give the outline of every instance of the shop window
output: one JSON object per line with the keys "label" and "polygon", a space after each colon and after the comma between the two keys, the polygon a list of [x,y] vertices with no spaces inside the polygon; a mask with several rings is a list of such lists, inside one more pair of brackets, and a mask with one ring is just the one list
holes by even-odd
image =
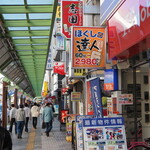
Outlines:
{"label": "shop window", "polygon": [[145,112],[149,112],[149,103],[145,103]]}
{"label": "shop window", "polygon": [[144,93],[144,98],[145,100],[149,100],[149,93],[150,92],[146,91]]}
{"label": "shop window", "polygon": [[[141,84],[136,84],[136,99],[141,99]],[[128,84],[127,88],[128,86],[128,93],[131,94],[133,93],[133,84]]]}
{"label": "shop window", "polygon": [[150,115],[149,114],[145,114],[145,123],[149,123],[150,121]]}
{"label": "shop window", "polygon": [[149,76],[145,75],[143,77],[144,84],[148,84],[148,77]]}

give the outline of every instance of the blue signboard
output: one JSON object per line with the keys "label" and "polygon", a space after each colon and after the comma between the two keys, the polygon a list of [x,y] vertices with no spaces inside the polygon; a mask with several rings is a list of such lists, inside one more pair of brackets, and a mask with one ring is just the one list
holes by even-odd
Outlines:
{"label": "blue signboard", "polygon": [[102,101],[101,94],[100,83],[100,79],[98,78],[94,78],[96,79],[90,80],[91,90],[91,95],[94,111],[94,113],[97,117],[102,118],[103,117],[102,108]]}
{"label": "blue signboard", "polygon": [[116,69],[106,69],[104,73],[104,90],[118,90],[118,70]]}
{"label": "blue signboard", "polygon": [[94,126],[92,127],[97,126],[111,126],[124,125],[124,118],[120,117],[115,117],[113,118],[99,118],[87,119],[83,119],[83,127],[91,127]]}

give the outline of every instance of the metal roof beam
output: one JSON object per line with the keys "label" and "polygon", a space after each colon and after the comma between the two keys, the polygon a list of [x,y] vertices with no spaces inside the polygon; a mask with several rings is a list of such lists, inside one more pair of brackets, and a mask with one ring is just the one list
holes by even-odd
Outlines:
{"label": "metal roof beam", "polygon": [[14,6],[16,5],[8,6],[4,5],[0,5],[0,13],[6,14],[11,13],[15,14],[18,13],[53,13],[53,7],[54,9],[53,5],[28,5],[27,8],[27,10],[24,5],[20,6],[21,5],[18,5]]}
{"label": "metal roof beam", "polygon": [[43,30],[44,31],[38,30],[31,31],[30,29],[30,32],[25,30],[26,31],[9,31],[9,35],[13,37],[24,37],[29,36],[27,37],[32,36],[49,36],[49,31]]}
{"label": "metal roof beam", "polygon": [[47,44],[49,40],[50,39],[45,38],[37,39],[33,39],[33,37],[31,42],[30,39],[13,39],[13,43],[16,44]]}
{"label": "metal roof beam", "polygon": [[6,27],[25,27],[28,26],[26,27],[40,26],[50,26],[51,24],[51,20],[49,19],[42,19],[44,20],[40,19],[32,20],[34,19],[30,20],[28,23],[27,20],[5,20],[4,24],[5,24]]}

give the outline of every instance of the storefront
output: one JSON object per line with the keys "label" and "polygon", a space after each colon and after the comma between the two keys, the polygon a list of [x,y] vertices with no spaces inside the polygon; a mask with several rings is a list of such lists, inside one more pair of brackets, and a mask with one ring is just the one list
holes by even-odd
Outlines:
{"label": "storefront", "polygon": [[[122,105],[122,112],[126,120],[126,124],[130,125],[127,129],[127,137],[134,138],[141,140],[150,137],[150,132],[148,132],[150,129],[150,104],[149,100],[150,86],[150,77],[149,72],[150,68],[149,64],[150,60],[150,27],[149,29],[150,21],[150,0],[137,0],[129,1],[131,0],[126,0],[118,10],[113,15],[108,22],[108,32],[109,54],[109,58],[113,60],[118,60],[116,65],[118,69],[121,69],[121,94],[133,94],[133,104]],[[142,128],[142,135],[138,135],[139,127],[139,120],[141,120]],[[133,132],[138,134],[132,134]]]}

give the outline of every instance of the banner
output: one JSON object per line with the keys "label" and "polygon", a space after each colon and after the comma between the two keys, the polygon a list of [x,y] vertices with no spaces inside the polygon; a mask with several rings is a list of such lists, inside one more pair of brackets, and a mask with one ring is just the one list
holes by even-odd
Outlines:
{"label": "banner", "polygon": [[115,118],[101,118],[87,119],[83,119],[83,128],[84,150],[127,150],[126,135],[125,133],[124,120],[122,117],[117,117]]}
{"label": "banner", "polygon": [[101,90],[100,87],[100,79],[98,78],[94,78],[96,79],[90,80],[91,90],[92,101],[94,110],[94,114],[98,117],[102,118],[103,117],[102,106]]}
{"label": "banner", "polygon": [[79,115],[77,116],[76,117],[76,131],[77,145],[77,150],[84,150],[83,147],[83,127],[82,122],[83,124],[83,119],[94,118],[96,117],[92,115]]}
{"label": "banner", "polygon": [[74,68],[104,68],[105,66],[105,62],[106,58],[105,54],[106,42],[105,38],[106,36],[105,32],[105,28],[99,27],[72,27],[72,66]]}
{"label": "banner", "polygon": [[62,1],[62,7],[61,5],[62,11],[60,12],[64,12],[60,15],[62,15],[62,32],[65,36],[67,38],[71,38],[71,26],[82,26],[83,24],[83,1]]}
{"label": "banner", "polygon": [[54,68],[53,66],[54,71],[53,69],[54,73],[57,73],[61,75],[65,75],[66,74],[65,71],[65,66],[64,62],[54,62]]}
{"label": "banner", "polygon": [[91,88],[90,81],[86,81],[86,114],[89,115],[93,115],[94,113],[92,102],[91,92]]}

